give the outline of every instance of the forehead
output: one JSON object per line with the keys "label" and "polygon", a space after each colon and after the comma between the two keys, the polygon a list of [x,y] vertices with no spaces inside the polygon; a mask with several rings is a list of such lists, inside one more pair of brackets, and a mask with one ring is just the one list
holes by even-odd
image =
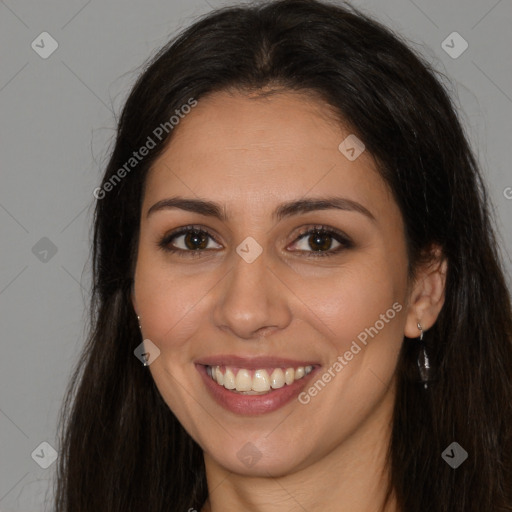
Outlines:
{"label": "forehead", "polygon": [[378,173],[373,157],[365,150],[353,162],[338,148],[345,139],[352,141],[353,134],[334,117],[332,109],[313,96],[302,93],[286,92],[264,97],[218,92],[200,100],[195,108],[181,119],[167,148],[154,163],[147,179],[145,205],[146,210],[155,202],[171,195],[179,195],[207,197],[226,204],[227,211],[238,215],[256,200],[260,211],[268,206],[269,212],[278,202],[318,195],[343,195],[368,205],[375,217],[392,213],[394,202],[387,186]]}

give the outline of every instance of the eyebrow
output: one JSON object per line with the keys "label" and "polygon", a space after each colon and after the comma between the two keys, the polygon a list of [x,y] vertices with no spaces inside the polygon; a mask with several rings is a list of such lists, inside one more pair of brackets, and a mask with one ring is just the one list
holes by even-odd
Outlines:
{"label": "eyebrow", "polygon": [[[372,222],[376,222],[376,219],[372,213],[360,203],[347,198],[329,196],[331,197],[322,197],[302,199],[283,203],[276,208],[272,214],[272,220],[277,221],[303,213],[307,213],[312,211],[334,209],[357,212],[362,214],[369,218]],[[229,218],[224,207],[217,203],[211,201],[199,199],[177,197],[167,198],[159,201],[149,208],[147,213],[147,217],[156,212],[169,209],[179,209],[199,214],[216,218],[225,223]]]}

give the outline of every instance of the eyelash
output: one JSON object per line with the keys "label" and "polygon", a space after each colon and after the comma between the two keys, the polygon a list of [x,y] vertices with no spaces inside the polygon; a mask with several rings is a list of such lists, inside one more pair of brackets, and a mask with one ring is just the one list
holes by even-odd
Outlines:
{"label": "eyelash", "polygon": [[[311,258],[328,257],[339,254],[343,250],[352,248],[355,244],[343,233],[333,228],[321,225],[317,225],[303,230],[297,236],[296,241],[303,238],[307,235],[319,234],[322,235],[329,235],[342,245],[336,249],[324,251],[301,251],[312,254],[305,257]],[[164,236],[161,240],[157,242],[157,246],[166,252],[176,254],[181,257],[200,257],[202,252],[206,251],[206,249],[196,250],[187,250],[176,248],[171,248],[169,245],[173,240],[181,235],[190,233],[199,234],[205,234],[218,243],[209,231],[193,225],[189,225],[178,229]]]}

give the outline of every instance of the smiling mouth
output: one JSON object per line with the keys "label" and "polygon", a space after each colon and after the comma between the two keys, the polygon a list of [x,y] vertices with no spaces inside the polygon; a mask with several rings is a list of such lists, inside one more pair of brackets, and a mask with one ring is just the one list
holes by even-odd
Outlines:
{"label": "smiling mouth", "polygon": [[251,370],[232,366],[211,366],[205,365],[207,375],[215,382],[226,389],[235,393],[247,395],[263,395],[292,384],[296,381],[301,379],[312,371],[314,367],[313,365],[295,367],[273,368],[264,368],[255,370]]}

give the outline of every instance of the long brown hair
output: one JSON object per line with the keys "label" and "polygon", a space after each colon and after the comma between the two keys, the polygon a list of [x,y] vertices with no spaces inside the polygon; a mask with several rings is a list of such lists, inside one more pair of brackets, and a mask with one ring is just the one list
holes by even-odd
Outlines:
{"label": "long brown hair", "polygon": [[[445,302],[436,323],[424,336],[437,379],[426,391],[411,378],[416,368],[414,344],[404,341],[397,369],[397,393],[389,455],[391,475],[390,488],[395,492],[400,510],[411,512],[477,512],[512,511],[512,312],[485,185],[448,93],[429,65],[388,29],[354,9],[310,0],[286,0],[220,9],[200,19],[157,53],[135,84],[120,116],[115,144],[96,203],[93,249],[93,285],[90,334],[68,388],[60,419],[61,439],[56,498],[56,512],[141,511],[158,512],[200,510],[208,495],[202,451],[182,427],[160,395],[151,376],[132,352],[142,342],[130,298],[138,239],[140,213],[146,173],[173,135],[170,129],[143,160],[119,181],[112,178],[151,134],[188,100],[221,90],[259,91],[264,85],[272,89],[313,91],[338,112],[377,160],[382,177],[390,186],[404,219],[411,276],[431,243],[439,244],[448,260]],[[440,455],[454,441],[467,451],[468,459],[454,470]]]}

